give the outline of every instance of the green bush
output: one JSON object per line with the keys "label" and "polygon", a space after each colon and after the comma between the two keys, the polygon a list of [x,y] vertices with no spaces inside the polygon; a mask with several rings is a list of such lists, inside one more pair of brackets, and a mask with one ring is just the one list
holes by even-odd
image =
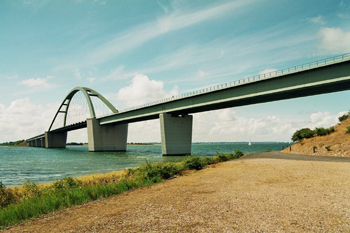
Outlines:
{"label": "green bush", "polygon": [[305,138],[310,138],[314,136],[315,132],[312,130],[308,128],[305,128],[298,130],[293,134],[292,139],[293,142],[297,142],[297,141],[299,142]]}
{"label": "green bush", "polygon": [[188,169],[193,170],[191,169],[200,170],[204,167],[203,164],[204,160],[203,160],[198,156],[186,156],[186,157],[182,162],[183,167],[184,169]]}
{"label": "green bush", "polygon": [[218,162],[224,162],[229,160],[229,155],[223,154],[218,154],[217,157]]}
{"label": "green bush", "polygon": [[159,177],[163,179],[167,179],[174,176],[174,175],[178,174],[181,169],[179,165],[174,163],[167,163],[161,162],[153,164],[150,164],[146,159],[146,164],[134,169],[129,169],[127,173],[136,177],[143,179],[147,178],[150,179],[155,177]]}
{"label": "green bush", "polygon": [[15,203],[16,201],[15,195],[13,194],[11,190],[6,188],[4,184],[0,180],[0,207],[3,208],[9,205],[10,204]]}
{"label": "green bush", "polygon": [[243,152],[239,150],[235,150],[234,153],[235,151],[235,157],[233,158],[239,158],[243,156],[245,154]]}
{"label": "green bush", "polygon": [[349,114],[345,114],[339,117],[338,118],[339,122],[341,122],[347,119],[348,117],[349,119]]}
{"label": "green bush", "polygon": [[82,184],[82,182],[78,180],[74,179],[71,177],[64,177],[64,178],[55,182],[53,182],[52,187],[54,191],[58,192],[66,190],[73,188],[76,188],[81,186]]}
{"label": "green bush", "polygon": [[322,127],[320,128],[316,128],[315,131],[316,135],[319,136],[329,135],[330,133],[334,132],[334,127],[328,128],[330,129],[326,129]]}
{"label": "green bush", "polygon": [[28,181],[24,182],[23,187],[24,191],[24,195],[28,197],[29,196],[41,196],[43,192],[43,190],[40,190],[40,189],[36,183],[34,182],[29,181],[31,180],[26,180]]}
{"label": "green bush", "polygon": [[350,126],[345,127],[347,128],[346,134],[350,134]]}
{"label": "green bush", "polygon": [[216,163],[216,161],[212,158],[214,157],[202,157],[201,159],[201,163],[204,165],[210,165]]}

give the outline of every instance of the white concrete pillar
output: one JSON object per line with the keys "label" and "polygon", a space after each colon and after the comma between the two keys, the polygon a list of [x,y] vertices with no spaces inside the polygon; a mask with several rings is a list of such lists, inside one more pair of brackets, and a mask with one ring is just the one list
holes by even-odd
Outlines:
{"label": "white concrete pillar", "polygon": [[66,148],[67,134],[67,132],[61,132],[57,133],[45,132],[45,147],[48,148]]}
{"label": "white concrete pillar", "polygon": [[124,124],[116,125],[112,124],[104,125],[100,125],[98,120],[95,118],[88,118],[87,121],[88,141],[88,145],[89,151],[126,151],[127,140],[128,128],[128,124]]}
{"label": "white concrete pillar", "polygon": [[191,155],[192,136],[192,132],[193,116],[189,115],[179,116],[174,116],[164,113],[166,114],[160,114],[161,135],[162,147],[162,155]]}

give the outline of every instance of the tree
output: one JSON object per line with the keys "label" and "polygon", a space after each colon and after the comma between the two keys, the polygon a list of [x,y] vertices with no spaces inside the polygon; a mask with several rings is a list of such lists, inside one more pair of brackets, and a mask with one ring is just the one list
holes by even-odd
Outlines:
{"label": "tree", "polygon": [[293,142],[297,142],[297,141],[299,142],[305,138],[310,138],[314,136],[315,133],[316,132],[308,128],[304,128],[299,130],[298,130],[293,134],[292,138],[291,138]]}

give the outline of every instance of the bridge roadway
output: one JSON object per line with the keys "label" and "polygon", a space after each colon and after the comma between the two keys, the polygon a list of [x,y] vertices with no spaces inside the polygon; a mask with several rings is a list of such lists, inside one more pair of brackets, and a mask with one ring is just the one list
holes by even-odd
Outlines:
{"label": "bridge roadway", "polygon": [[[127,127],[128,123],[136,122],[160,118],[162,143],[162,150],[164,155],[188,154],[191,152],[192,132],[192,124],[193,118],[190,114],[214,110],[248,105],[315,95],[350,90],[350,54],[345,54],[339,56],[281,70],[225,84],[207,88],[178,96],[174,96],[168,99],[145,105],[99,118],[91,119],[87,119],[86,123],[81,123],[63,128],[58,129],[55,131],[67,131],[88,126],[88,131],[89,143],[97,138],[92,131],[97,127],[102,127],[109,128],[120,127],[108,130],[114,132],[100,137],[107,139],[112,135],[121,135],[122,143],[118,141],[116,144],[124,144],[127,136]],[[91,147],[91,151],[98,151],[106,149]],[[126,146],[116,147],[117,148],[126,148]]]}

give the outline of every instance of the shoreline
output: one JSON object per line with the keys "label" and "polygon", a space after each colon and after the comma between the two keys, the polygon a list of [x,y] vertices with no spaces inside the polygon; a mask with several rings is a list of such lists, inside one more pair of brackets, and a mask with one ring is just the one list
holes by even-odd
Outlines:
{"label": "shoreline", "polygon": [[[350,216],[345,214],[349,211],[348,200],[350,193],[350,167],[348,162],[323,161],[319,156],[310,156],[301,161],[299,156],[287,155],[279,152],[249,154],[232,161],[217,164],[213,167],[202,170],[150,186],[142,188],[84,205],[66,209],[7,229],[10,232],[61,232],[65,231],[78,232],[153,232],[249,232],[253,231],[272,232],[345,232],[350,231]],[[284,158],[290,156],[289,160]]]}

